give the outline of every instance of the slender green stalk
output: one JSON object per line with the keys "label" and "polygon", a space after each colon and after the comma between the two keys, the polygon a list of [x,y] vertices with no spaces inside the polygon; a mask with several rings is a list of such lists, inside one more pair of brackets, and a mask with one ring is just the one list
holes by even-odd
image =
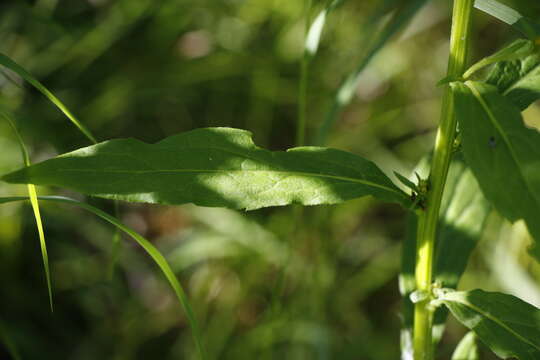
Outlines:
{"label": "slender green stalk", "polygon": [[[110,259],[108,266],[107,277],[110,282],[113,279],[115,268],[117,264],[120,253],[121,247],[121,234],[119,228],[116,227],[113,235]],[[119,218],[120,211],[118,201],[114,201],[114,217]]]}
{"label": "slender green stalk", "polygon": [[[312,4],[312,0],[306,0],[305,5],[304,49],[300,65],[300,78],[298,98],[297,120],[296,139],[295,146],[301,146],[305,145],[305,137],[307,117],[307,97],[309,66],[311,55],[305,45],[310,27]],[[275,316],[280,312],[281,308],[280,300],[284,292],[287,285],[287,279],[286,268],[289,266],[292,249],[291,245],[294,241],[289,242],[289,250],[288,255],[283,264],[283,268],[280,270],[273,292],[270,309],[270,315]],[[291,208],[293,221],[291,235],[291,239],[295,238],[297,234],[298,224],[302,221],[303,207],[295,205]]]}
{"label": "slender green stalk", "polygon": [[[305,145],[305,139],[307,111],[307,97],[309,66],[311,56],[305,47],[304,49],[300,67],[300,78],[298,102],[298,116],[296,138],[296,146],[301,146]],[[310,17],[312,5],[312,0],[307,0],[306,5],[305,34],[306,38],[308,33],[310,25]]]}
{"label": "slender green stalk", "polygon": [[[431,294],[432,274],[432,267],[435,244],[435,239],[442,197],[452,153],[454,140],[456,132],[456,120],[453,107],[453,98],[450,88],[446,86],[443,97],[440,122],[436,139],[429,180],[430,188],[427,195],[427,206],[425,212],[419,216],[419,220],[417,240],[417,261],[415,273],[417,291],[429,294],[428,298],[416,303],[415,308],[414,335],[414,360],[433,360],[432,347],[432,311],[429,306],[429,302]],[[467,55],[470,39],[471,16],[474,0],[455,0],[453,9],[449,59],[447,75],[451,77],[460,77],[465,70]]]}
{"label": "slender green stalk", "polygon": [[[301,146],[305,145],[305,137],[307,117],[307,98],[309,67],[312,54],[308,50],[306,44],[310,26],[312,4],[312,0],[305,0],[305,17],[304,40],[304,46],[302,58],[300,64],[300,78],[298,98],[297,119],[296,137],[295,146]],[[291,209],[293,222],[291,230],[291,240],[288,245],[289,249],[287,257],[282,265],[272,292],[272,297],[269,309],[269,315],[272,317],[278,315],[282,309],[280,301],[287,285],[287,268],[289,265],[292,252],[292,245],[297,234],[298,224],[302,222],[303,207],[295,204]],[[273,348],[269,347],[271,353]]]}

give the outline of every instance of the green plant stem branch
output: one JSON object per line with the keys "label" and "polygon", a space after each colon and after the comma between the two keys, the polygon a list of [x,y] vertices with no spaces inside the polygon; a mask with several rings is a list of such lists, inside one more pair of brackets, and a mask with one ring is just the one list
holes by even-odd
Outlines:
{"label": "green plant stem branch", "polygon": [[[417,237],[417,257],[415,273],[417,291],[431,294],[432,274],[432,269],[438,220],[442,197],[452,153],[456,130],[456,120],[453,105],[453,97],[449,86],[445,86],[443,97],[440,122],[437,134],[429,179],[429,187],[426,210],[419,217]],[[466,62],[470,39],[471,16],[474,3],[474,0],[455,0],[453,9],[449,59],[447,75],[456,78],[462,75],[465,70]],[[432,332],[432,312],[429,306],[430,296],[428,298],[415,304],[414,337],[414,360],[429,360],[433,359]]]}

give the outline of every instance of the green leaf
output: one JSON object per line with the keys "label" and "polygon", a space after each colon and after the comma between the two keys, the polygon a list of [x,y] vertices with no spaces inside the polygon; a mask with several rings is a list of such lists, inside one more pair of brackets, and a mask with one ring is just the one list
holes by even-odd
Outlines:
{"label": "green leaf", "polygon": [[[502,95],[508,98],[522,110],[526,108],[532,103],[540,98],[540,52],[537,46],[529,55],[521,56],[520,58],[509,61],[502,61],[497,63],[489,73],[486,82],[497,87]],[[518,44],[518,40],[509,46],[510,48],[514,44]]]}
{"label": "green leaf", "polygon": [[463,338],[458,345],[452,356],[452,360],[479,360],[478,347],[477,349],[476,338],[474,332],[468,332]]}
{"label": "green leaf", "polygon": [[394,171],[394,174],[399,181],[408,188],[412,190],[417,192],[419,191],[418,188],[417,184],[416,184],[397,172]]}
{"label": "green leaf", "polygon": [[[465,164],[462,154],[457,154],[451,163],[441,207],[441,218],[437,237],[433,269],[435,282],[446,288],[456,289],[465,270],[472,252],[475,248],[484,230],[491,207],[489,203],[485,198],[470,168]],[[436,310],[434,316],[433,338],[437,343],[441,338],[445,327],[448,311],[441,307]]]}
{"label": "green leaf", "polygon": [[33,86],[52,102],[92,143],[98,143],[91,133],[69,110],[63,103],[42,84],[27,71],[13,60],[7,56],[0,53],[0,65],[5,67],[14,72]]}
{"label": "green leaf", "polygon": [[506,62],[514,60],[519,60],[526,57],[532,53],[535,48],[534,44],[531,40],[519,39],[502,49],[498,51],[494,54],[490,56],[484,58],[473,65],[463,74],[463,79],[467,79],[474,73],[482,68],[498,62]]}
{"label": "green leaf", "polygon": [[[202,340],[200,329],[191,305],[182,287],[164,256],[159,251],[152,243],[132,229],[122,223],[114,217],[97,208],[85,203],[70,198],[57,196],[41,196],[37,198],[41,201],[47,201],[70,204],[84,209],[92,213],[113,225],[137,242],[152,259],[160,269],[169,283],[183,308],[188,319],[199,355],[202,360],[206,359],[206,352]],[[0,197],[0,204],[18,201],[25,201],[30,199],[27,197]]]}
{"label": "green leaf", "polygon": [[[455,112],[459,121],[462,137],[462,146],[466,160],[478,181],[485,196],[494,206],[500,214],[512,221],[524,219],[531,234],[536,241],[540,241],[540,223],[537,218],[540,213],[540,145],[540,133],[524,126],[519,109],[508,99],[501,95],[496,87],[478,82],[467,81],[466,83],[452,83],[455,105]],[[540,260],[540,248],[537,244],[531,249],[531,254]]]}
{"label": "green leaf", "polygon": [[495,0],[475,0],[474,6],[478,9],[490,15],[511,26],[518,31],[532,40],[537,40],[540,36],[540,24],[524,16],[517,11]]}
{"label": "green leaf", "polygon": [[487,292],[479,290],[464,292],[449,292],[440,296],[439,300],[447,306],[455,317],[464,325],[474,332],[482,342],[488,346],[495,354],[504,359],[514,357],[520,360],[536,360],[540,358],[540,309],[513,296],[494,292]]}
{"label": "green leaf", "polygon": [[250,210],[265,207],[299,203],[305,205],[332,204],[367,195],[372,195],[382,200],[399,203],[406,207],[410,205],[410,198],[392,183],[376,165],[353,154],[338,150],[318,147],[302,147],[290,149],[286,152],[272,152],[255,146],[248,131],[229,128],[209,128],[196,130],[169,137],[155,144],[148,144],[132,139],[121,139],[108,141],[71,152],[4,176],[2,180],[13,183],[28,183],[66,187],[91,195],[128,201],[167,204],[180,204],[192,202],[198,205],[225,207]]}
{"label": "green leaf", "polygon": [[469,256],[475,247],[484,229],[486,220],[491,210],[491,206],[484,196],[470,168],[465,164],[462,153],[454,156],[450,166],[442,202],[440,223],[436,245],[434,263],[434,279],[446,288],[456,288],[468,262]]}

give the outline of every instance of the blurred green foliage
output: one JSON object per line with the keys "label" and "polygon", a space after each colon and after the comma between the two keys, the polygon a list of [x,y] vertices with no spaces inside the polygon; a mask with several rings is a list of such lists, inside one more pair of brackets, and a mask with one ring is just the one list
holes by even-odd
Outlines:
{"label": "blurred green foliage", "polygon": [[[0,50],[20,63],[62,99],[99,138],[132,137],[151,142],[181,131],[208,126],[230,126],[252,130],[257,144],[278,151],[294,145],[300,58],[303,51],[305,4],[299,0],[10,0],[0,3]],[[245,213],[213,208],[121,205],[121,219],[154,242],[166,256],[189,294],[203,330],[211,359],[399,359],[400,300],[397,285],[401,244],[406,234],[405,215],[401,209],[365,198],[334,207],[306,208],[300,216],[297,208],[268,209]],[[0,339],[4,347],[11,344],[23,359],[196,359],[196,354],[183,312],[159,272],[138,247],[123,241],[114,275],[109,276],[114,229],[80,210],[42,203],[56,301],[55,314],[49,312],[38,241],[29,205],[0,206]],[[446,70],[450,1],[432,0],[404,31],[378,54],[363,74],[353,101],[330,133],[329,145],[359,154],[377,162],[390,176],[392,169],[407,175],[433,144],[441,91],[434,86]],[[347,1],[329,17],[318,54],[311,64],[308,89],[308,142],[316,132],[342,79],[354,69],[370,37],[372,17],[382,1]],[[525,253],[528,237],[522,225],[512,227],[493,214],[460,288],[478,287],[515,293],[538,306],[540,302],[540,269]],[[5,69],[0,76],[0,106],[12,110],[35,161],[89,144],[86,140],[46,99]],[[519,36],[502,23],[476,12],[473,56],[475,60]],[[17,143],[7,123],[0,123],[0,169],[3,173],[21,166]],[[447,359],[464,330],[452,322],[442,343],[441,359]],[[515,0],[505,2],[536,19],[540,14],[538,1]],[[24,187],[1,185],[0,194],[24,193]],[[527,110],[526,119],[534,124],[540,116],[538,105]],[[111,203],[89,199],[92,203],[112,211]],[[0,351],[0,358],[9,358],[6,348]],[[39,189],[42,194],[61,190]],[[325,2],[315,1],[315,10]]]}

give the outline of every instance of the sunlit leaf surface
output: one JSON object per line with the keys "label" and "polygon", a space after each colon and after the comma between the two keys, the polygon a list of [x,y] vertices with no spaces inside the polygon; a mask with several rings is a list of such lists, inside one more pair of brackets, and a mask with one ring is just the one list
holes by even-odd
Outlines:
{"label": "sunlit leaf surface", "polygon": [[372,195],[382,200],[408,205],[410,201],[407,195],[396,187],[375,164],[350,153],[338,150],[318,147],[303,147],[290,149],[286,152],[271,152],[253,145],[250,132],[229,128],[207,128],[176,135],[155,144],[148,144],[132,139],[112,140],[71,152],[4,176],[5,181],[15,183],[29,183],[67,187],[86,194],[129,201],[168,204],[194,203],[199,205],[249,209],[298,203],[306,205],[331,204],[367,195]]}

